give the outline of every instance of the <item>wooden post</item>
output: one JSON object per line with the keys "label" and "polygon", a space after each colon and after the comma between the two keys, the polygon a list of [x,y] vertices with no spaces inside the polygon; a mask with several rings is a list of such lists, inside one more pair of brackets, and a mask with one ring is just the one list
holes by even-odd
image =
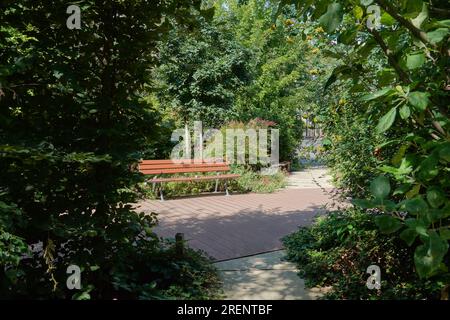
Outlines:
{"label": "wooden post", "polygon": [[177,233],[175,236],[175,246],[176,256],[180,258],[184,256],[184,234],[182,233]]}

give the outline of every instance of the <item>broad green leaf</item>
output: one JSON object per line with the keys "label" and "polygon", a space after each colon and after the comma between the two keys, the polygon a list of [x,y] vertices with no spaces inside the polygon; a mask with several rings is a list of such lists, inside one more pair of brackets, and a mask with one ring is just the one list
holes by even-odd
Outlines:
{"label": "broad green leaf", "polygon": [[365,209],[373,208],[374,206],[371,201],[364,199],[353,199],[352,202],[355,206]]}
{"label": "broad green leaf", "polygon": [[364,14],[364,9],[359,6],[355,6],[353,9],[353,13],[354,17],[358,20],[361,20]]}
{"label": "broad green leaf", "polygon": [[393,89],[388,87],[380,90],[373,93],[367,94],[362,97],[361,98],[362,101],[369,101],[374,100],[381,97],[385,96],[388,94],[393,92]]}
{"label": "broad green leaf", "polygon": [[439,153],[439,157],[447,162],[450,162],[450,146],[445,146],[445,147],[441,149]]}
{"label": "broad green leaf", "polygon": [[408,97],[408,101],[416,110],[420,111],[424,111],[427,107],[429,103],[429,96],[430,94],[426,92],[420,92],[417,91],[409,93]]}
{"label": "broad green leaf", "polygon": [[397,112],[397,107],[393,107],[389,112],[380,119],[378,124],[376,128],[376,130],[378,133],[382,133],[388,130],[392,126],[395,121],[396,116]]}
{"label": "broad green leaf", "polygon": [[407,0],[406,3],[406,12],[408,15],[409,16],[415,16],[421,12],[422,12],[423,6],[424,5],[422,0]]}
{"label": "broad green leaf", "polygon": [[409,219],[405,221],[405,223],[409,228],[413,230],[419,235],[421,235],[425,237],[428,237],[427,229],[429,224],[428,224],[420,219]]}
{"label": "broad green leaf", "polygon": [[386,26],[390,26],[394,25],[397,21],[390,15],[386,12],[383,12],[380,20],[381,24],[385,25]]}
{"label": "broad green leaf", "polygon": [[394,201],[388,200],[382,200],[382,205],[378,207],[381,209],[385,212],[392,212],[396,211],[396,203]]}
{"label": "broad green leaf", "polygon": [[450,217],[450,201],[447,201],[447,203],[442,210],[443,213],[442,218],[445,218]]}
{"label": "broad green leaf", "polygon": [[322,141],[322,145],[324,146],[328,146],[332,145],[332,140],[328,138],[324,138]]}
{"label": "broad green leaf", "polygon": [[417,232],[413,229],[411,229],[407,228],[400,233],[400,238],[407,243],[408,246],[411,246],[414,242],[417,237]]}
{"label": "broad green leaf", "polygon": [[387,166],[385,165],[380,168],[381,171],[386,173],[390,173],[396,176],[397,179],[400,179],[402,175],[403,176],[408,174],[412,172],[413,169],[405,158],[401,159],[401,163],[400,167],[396,168],[397,167]]}
{"label": "broad green leaf", "polygon": [[390,215],[381,215],[383,216],[379,216],[375,217],[375,223],[379,228],[381,232],[385,234],[389,234],[395,232],[400,229],[402,225],[401,221],[397,218]]}
{"label": "broad green leaf", "polygon": [[431,180],[439,174],[438,159],[436,155],[430,155],[420,164],[419,169],[418,177],[422,180],[427,181]]}
{"label": "broad green leaf", "polygon": [[408,119],[411,115],[411,110],[407,104],[406,104],[402,106],[399,111],[400,117],[404,120]]}
{"label": "broad green leaf", "polygon": [[439,231],[441,239],[446,240],[450,240],[450,229],[448,228],[441,228]]}
{"label": "broad green leaf", "polygon": [[436,187],[432,187],[427,190],[427,200],[428,202],[432,208],[437,208],[444,204],[446,198],[444,193],[440,188]]}
{"label": "broad green leaf", "polygon": [[408,69],[411,70],[413,70],[419,68],[424,64],[426,60],[425,55],[424,53],[416,53],[407,56],[407,60],[406,64]]}
{"label": "broad green leaf", "polygon": [[342,77],[344,75],[350,74],[352,69],[350,66],[344,65],[342,65],[337,67],[333,70],[332,74],[327,81],[324,87],[324,90],[327,90],[329,86],[333,84],[338,78],[338,77]]}
{"label": "broad green leaf", "polygon": [[408,143],[401,145],[399,149],[395,154],[392,159],[391,163],[396,166],[401,164],[404,157],[406,151],[409,147],[409,143]]}
{"label": "broad green leaf", "polygon": [[384,69],[377,73],[378,82],[380,86],[388,86],[392,84],[395,80],[397,76],[394,70],[387,68]]}
{"label": "broad green leaf", "polygon": [[411,214],[417,215],[426,212],[429,208],[426,202],[421,197],[417,197],[415,198],[402,201],[399,205],[399,210],[404,210],[410,213]]}
{"label": "broad green leaf", "polygon": [[408,105],[403,105],[399,110],[399,114],[402,119],[405,120],[409,118],[411,114],[411,111]]}
{"label": "broad green leaf", "polygon": [[405,196],[406,196],[407,199],[411,199],[418,195],[420,191],[421,185],[419,184],[417,184],[407,192]]}
{"label": "broad green leaf", "polygon": [[437,44],[443,40],[449,33],[449,29],[447,28],[439,28],[435,30],[427,33],[427,37],[431,43],[436,44]]}
{"label": "broad green leaf", "polygon": [[402,195],[406,193],[411,188],[409,184],[403,184],[398,187],[398,188],[394,190],[393,194],[394,196],[398,195]]}
{"label": "broad green leaf", "polygon": [[445,209],[443,208],[444,209],[431,208],[426,212],[426,216],[424,216],[424,220],[425,220],[430,223],[433,223],[445,218]]}
{"label": "broad green leaf", "polygon": [[100,269],[100,266],[96,265],[91,266],[89,267],[91,271],[95,271]]}
{"label": "broad green leaf", "polygon": [[389,173],[394,175],[398,175],[399,173],[399,169],[395,167],[389,166],[388,166],[385,165],[381,167],[380,170],[381,171],[384,173]]}
{"label": "broad green leaf", "polygon": [[338,3],[333,3],[329,5],[328,4],[327,12],[323,15],[320,17],[319,22],[325,28],[328,33],[332,33],[333,32],[338,28],[341,23],[343,18],[343,14],[342,5]]}
{"label": "broad green leaf", "polygon": [[426,242],[422,245],[417,247],[414,256],[414,260],[417,272],[420,278],[428,278],[435,274],[438,270],[442,262],[444,257],[448,251],[448,241],[441,239],[438,234],[434,231],[429,231],[429,237]]}
{"label": "broad green leaf", "polygon": [[379,176],[372,181],[370,185],[370,189],[371,193],[374,197],[378,199],[382,199],[386,198],[389,194],[391,189],[390,183],[388,178],[384,176]]}
{"label": "broad green leaf", "polygon": [[444,20],[436,21],[436,24],[440,26],[450,28],[450,19],[446,20]]}
{"label": "broad green leaf", "polygon": [[91,298],[90,294],[88,293],[90,292],[83,291],[82,292],[78,292],[73,295],[72,298],[74,300],[90,300]]}
{"label": "broad green leaf", "polygon": [[422,9],[422,10],[418,16],[411,20],[412,23],[416,28],[421,29],[421,27],[423,23],[428,17],[429,14],[428,9],[428,5],[424,3]]}
{"label": "broad green leaf", "polygon": [[338,39],[339,42],[344,44],[349,45],[355,40],[357,34],[357,30],[356,28],[354,29],[346,30],[340,33]]}

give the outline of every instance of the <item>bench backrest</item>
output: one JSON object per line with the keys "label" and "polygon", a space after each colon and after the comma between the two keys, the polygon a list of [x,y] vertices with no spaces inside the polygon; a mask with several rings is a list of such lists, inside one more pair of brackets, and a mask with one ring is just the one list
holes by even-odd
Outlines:
{"label": "bench backrest", "polygon": [[231,170],[229,166],[226,162],[211,162],[203,161],[201,162],[192,160],[189,162],[178,163],[171,160],[142,160],[139,164],[139,171],[143,174],[149,175],[170,174],[184,173],[207,172],[223,172]]}

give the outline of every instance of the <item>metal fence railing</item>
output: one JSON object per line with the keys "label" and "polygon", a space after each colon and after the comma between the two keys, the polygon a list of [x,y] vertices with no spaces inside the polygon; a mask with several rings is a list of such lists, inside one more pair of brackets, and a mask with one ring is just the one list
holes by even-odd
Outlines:
{"label": "metal fence railing", "polygon": [[323,137],[323,133],[321,128],[318,124],[311,120],[307,119],[303,119],[304,127],[303,137],[305,138],[314,139]]}

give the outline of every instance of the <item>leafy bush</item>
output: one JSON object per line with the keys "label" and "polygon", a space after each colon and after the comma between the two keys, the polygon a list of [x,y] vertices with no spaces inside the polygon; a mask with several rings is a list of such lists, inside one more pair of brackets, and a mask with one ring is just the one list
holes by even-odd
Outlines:
{"label": "leafy bush", "polygon": [[322,119],[326,125],[326,131],[327,137],[324,142],[326,151],[323,157],[330,168],[337,186],[347,195],[363,197],[367,195],[366,187],[370,181],[376,174],[376,167],[379,163],[379,159],[376,154],[376,147],[382,142],[381,138],[370,129],[370,121],[355,112],[349,112],[350,105],[346,105],[347,112],[339,115],[331,113]]}
{"label": "leafy bush", "polygon": [[[389,179],[384,176],[380,176],[373,180],[370,186],[371,195],[370,199],[355,199],[354,204],[366,209],[376,208],[387,214],[379,216],[374,220],[382,233],[395,235],[398,231],[402,231],[397,235],[410,247],[415,247],[414,256],[414,263],[416,271],[421,278],[429,278],[438,276],[450,283],[450,274],[448,270],[450,263],[448,259],[450,234],[450,201],[446,199],[444,191],[436,185],[429,188],[425,198],[419,195],[420,186],[404,196],[405,189],[408,190],[412,187],[404,180],[405,184],[401,185],[391,193],[391,185]],[[440,165],[445,165],[446,161],[439,163],[437,159],[432,168],[419,167],[418,174],[419,179],[424,175],[428,175],[431,170],[438,172],[443,169]],[[404,170],[409,171],[410,167],[404,161],[398,171]],[[443,173],[439,179],[449,179],[448,174]],[[394,172],[402,176],[406,172]]]}
{"label": "leafy bush", "polygon": [[[90,248],[91,252],[86,252],[81,256],[80,251],[72,253],[67,249],[72,244],[68,241],[59,247],[57,242],[49,241],[45,247],[37,245],[38,249],[28,253],[19,263],[7,264],[0,282],[0,299],[40,299],[44,298],[75,299],[208,299],[220,297],[221,283],[214,267],[204,253],[186,247],[182,256],[177,254],[172,241],[157,238],[147,226],[144,232],[139,220],[116,226],[115,232],[123,234],[120,240],[112,239],[108,242],[102,241],[100,245],[94,246],[98,238],[91,234],[89,238],[78,240],[80,247]],[[69,263],[81,266],[81,290],[69,291],[65,285],[67,277],[66,268]],[[127,218],[139,217],[135,214]],[[42,263],[42,257],[48,264]],[[144,214],[138,219],[145,219]]]}
{"label": "leafy bush", "polygon": [[241,174],[240,178],[230,184],[231,190],[238,192],[272,193],[282,188],[286,187],[287,183],[287,178],[286,174],[282,172],[278,172],[270,175],[266,175],[249,170],[247,170],[241,167],[237,167],[232,171],[235,173]]}
{"label": "leafy bush", "polygon": [[[413,265],[412,251],[396,236],[381,234],[375,222],[376,214],[368,214],[364,211],[351,209],[343,212],[335,212],[317,219],[316,223],[309,227],[305,227],[283,239],[287,252],[287,258],[298,265],[300,277],[305,278],[307,286],[332,286],[331,290],[324,298],[337,299],[438,299],[442,290],[445,286],[445,282],[438,279],[420,279],[414,270]],[[365,272],[370,265],[378,265],[381,270],[381,290],[370,290],[365,286],[369,275]]]}

